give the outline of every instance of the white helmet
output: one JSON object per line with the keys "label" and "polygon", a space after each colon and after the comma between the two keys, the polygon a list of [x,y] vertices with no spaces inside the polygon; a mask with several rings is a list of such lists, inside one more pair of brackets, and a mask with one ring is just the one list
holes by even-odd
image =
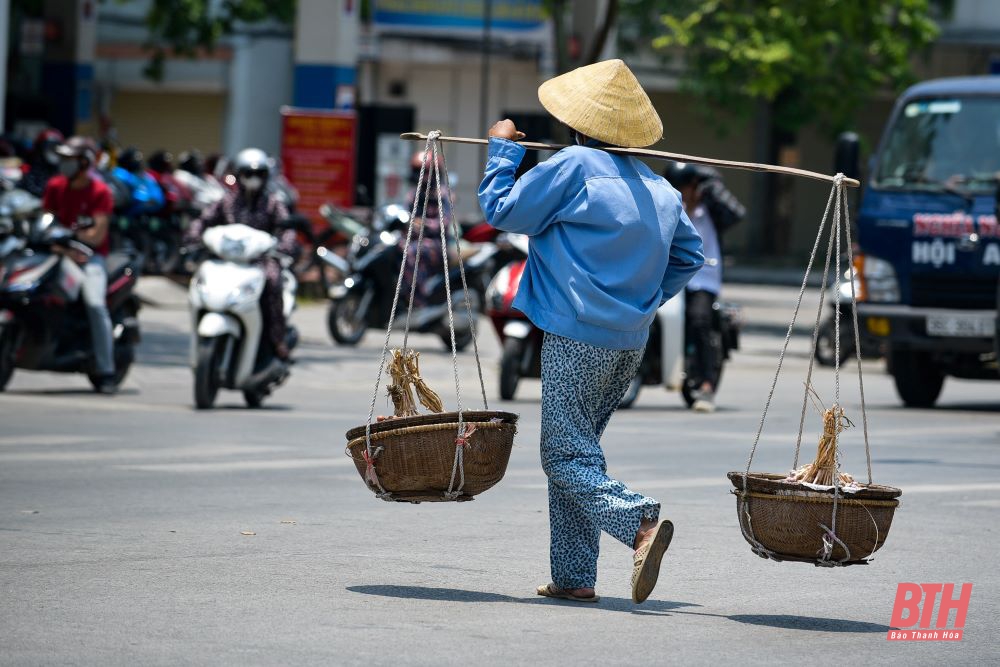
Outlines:
{"label": "white helmet", "polygon": [[274,162],[263,150],[255,148],[246,148],[239,152],[233,160],[233,171],[238,174],[246,171],[261,172],[265,175],[269,175]]}
{"label": "white helmet", "polygon": [[273,161],[264,151],[256,148],[248,148],[239,152],[233,161],[232,167],[241,188],[252,193],[261,191],[270,175]]}

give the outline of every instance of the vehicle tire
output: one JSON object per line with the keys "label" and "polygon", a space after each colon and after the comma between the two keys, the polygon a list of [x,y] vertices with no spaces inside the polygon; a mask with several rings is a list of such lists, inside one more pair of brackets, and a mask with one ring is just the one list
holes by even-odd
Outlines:
{"label": "vehicle tire", "polygon": [[351,346],[357,345],[362,339],[367,331],[368,326],[365,315],[357,312],[362,298],[361,294],[349,294],[342,299],[331,302],[328,313],[328,326],[331,336],[337,344]]}
{"label": "vehicle tire", "polygon": [[632,407],[639,396],[642,386],[642,377],[640,372],[635,375],[630,382],[622,398],[619,403],[618,409],[628,409]]}
{"label": "vehicle tire", "polygon": [[905,348],[892,348],[889,355],[889,367],[898,394],[906,407],[923,408],[933,407],[942,391],[945,375],[933,362],[929,354],[915,351]]}
{"label": "vehicle tire", "polygon": [[199,338],[197,349],[194,392],[195,403],[196,409],[208,409],[212,407],[216,398],[220,385],[218,378],[218,370],[219,356],[225,338]]}
{"label": "vehicle tire", "polygon": [[11,327],[4,327],[0,332],[0,392],[4,391],[14,372],[15,368],[15,356],[17,340],[16,332]]}
{"label": "vehicle tire", "polygon": [[[114,350],[114,357],[115,369],[113,381],[116,387],[120,387],[127,375],[134,360],[135,356],[134,346],[128,343],[126,347],[116,346]],[[88,373],[88,379],[95,391],[99,391],[99,387],[101,383],[101,376],[95,373]]]}
{"label": "vehicle tire", "polygon": [[[461,331],[456,329],[455,336],[455,348],[457,352],[462,352],[472,343],[473,337],[471,330]],[[447,351],[451,351],[451,337],[450,332],[445,332],[439,335]]]}
{"label": "vehicle tire", "polygon": [[[681,395],[687,408],[692,408],[696,399],[694,394],[700,382],[700,378],[690,381],[686,376],[681,385]],[[725,363],[720,354],[717,360],[716,374],[715,393],[717,394],[721,385]]]}
{"label": "vehicle tire", "polygon": [[[832,318],[828,318],[821,323],[814,352],[816,360],[821,366],[835,367],[836,345],[836,331],[835,324]],[[855,355],[853,324],[849,318],[844,318],[841,323],[840,360],[841,364]]]}
{"label": "vehicle tire", "polygon": [[524,340],[512,337],[508,337],[504,342],[500,366],[500,396],[502,400],[513,400],[520,378],[520,370],[521,362],[524,352]]}
{"label": "vehicle tire", "polygon": [[261,408],[265,395],[257,391],[248,390],[244,390],[243,394],[247,407],[254,409]]}

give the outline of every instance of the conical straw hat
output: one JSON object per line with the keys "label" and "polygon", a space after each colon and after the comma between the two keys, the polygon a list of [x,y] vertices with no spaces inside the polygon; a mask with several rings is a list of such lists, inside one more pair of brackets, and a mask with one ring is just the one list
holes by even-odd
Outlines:
{"label": "conical straw hat", "polygon": [[634,75],[622,60],[614,59],[582,67],[544,82],[538,89],[538,97],[544,108],[556,118],[575,130],[607,144],[625,147],[645,147],[660,141],[663,131],[662,123],[647,95]]}

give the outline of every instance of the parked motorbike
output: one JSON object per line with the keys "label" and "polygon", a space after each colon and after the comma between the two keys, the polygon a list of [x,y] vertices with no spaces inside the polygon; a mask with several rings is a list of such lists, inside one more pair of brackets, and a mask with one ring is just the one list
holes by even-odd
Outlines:
{"label": "parked motorbike", "polygon": [[[102,380],[96,371],[88,322],[80,296],[84,279],[83,270],[70,258],[54,251],[58,248],[71,249],[89,256],[92,251],[74,238],[73,232],[57,224],[51,214],[43,214],[32,224],[23,247],[6,258],[0,268],[0,391],[6,386],[16,368],[86,374],[96,389]],[[140,337],[138,318],[139,302],[133,291],[142,265],[141,255],[113,252],[107,259],[108,279],[107,301],[112,323],[114,340],[115,383],[120,385],[131,366]]]}
{"label": "parked motorbike", "polygon": [[41,214],[41,200],[24,190],[16,188],[16,182],[0,177],[0,259],[1,259],[24,247],[31,222]]}
{"label": "parked motorbike", "polygon": [[[836,302],[840,300],[840,364],[844,363],[855,356],[855,346],[853,330],[853,316],[852,291],[850,270],[846,270],[838,293],[834,284],[827,289],[826,303],[829,307],[827,314],[820,323],[815,349],[815,360],[822,365],[834,367],[836,358]],[[884,355],[883,344],[880,340],[862,327],[859,331],[861,347],[861,357],[866,358],[878,358]],[[856,283],[855,288],[861,290]]]}
{"label": "parked motorbike", "polygon": [[[694,373],[695,346],[685,339],[685,294],[683,290],[659,308],[651,326],[650,335],[638,373],[629,386],[619,405],[623,409],[630,408],[637,399],[643,386],[661,385],[670,391],[680,390],[684,402],[689,408],[695,403],[695,394],[704,380]],[[716,390],[721,382],[724,366],[732,351],[739,349],[739,338],[742,325],[742,310],[740,305],[716,301],[713,305],[713,347],[716,351]]]}
{"label": "parked motorbike", "polygon": [[[371,227],[362,228],[354,235],[346,259],[330,252],[323,258],[345,276],[344,281],[331,287],[328,293],[331,300],[328,317],[328,328],[333,339],[340,345],[357,345],[369,328],[384,329],[388,326],[399,270],[403,257],[399,244],[409,221],[409,213],[398,206],[392,205],[379,210]],[[431,278],[429,305],[414,309],[410,317],[410,331],[437,334],[447,348],[451,350],[445,280],[444,275]],[[486,280],[494,265],[495,245],[482,244],[463,256],[473,315],[480,312]],[[470,318],[464,305],[466,293],[462,287],[460,271],[457,266],[450,266],[449,279],[451,283],[456,346],[460,351],[472,342],[474,321]],[[406,309],[399,308],[397,315]]]}
{"label": "parked motorbike", "polygon": [[[286,322],[294,310],[297,280],[289,269],[291,259],[275,253],[277,239],[265,232],[240,224],[211,227],[203,235],[203,244],[213,257],[201,262],[190,284],[189,293],[192,320],[191,363],[194,373],[194,398],[197,409],[211,409],[220,388],[242,391],[247,406],[257,408],[267,396],[290,376],[290,364],[276,357],[272,345],[265,335],[260,300],[265,282],[264,270],[253,262],[266,255],[275,254],[283,264],[283,305]],[[294,327],[288,325],[286,342],[290,351],[298,343],[298,333]]]}

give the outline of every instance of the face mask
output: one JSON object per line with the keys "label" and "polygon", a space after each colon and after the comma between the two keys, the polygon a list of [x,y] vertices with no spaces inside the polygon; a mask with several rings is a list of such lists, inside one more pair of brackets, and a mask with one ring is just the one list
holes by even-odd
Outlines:
{"label": "face mask", "polygon": [[59,155],[53,150],[45,150],[43,153],[43,158],[45,162],[52,166],[55,166],[59,163],[60,159]]}
{"label": "face mask", "polygon": [[250,192],[255,192],[261,189],[264,180],[259,176],[247,176],[245,177],[241,177],[240,182],[244,189]]}
{"label": "face mask", "polygon": [[78,160],[74,159],[66,159],[59,162],[59,170],[60,174],[70,179],[74,178],[80,171],[80,165]]}

